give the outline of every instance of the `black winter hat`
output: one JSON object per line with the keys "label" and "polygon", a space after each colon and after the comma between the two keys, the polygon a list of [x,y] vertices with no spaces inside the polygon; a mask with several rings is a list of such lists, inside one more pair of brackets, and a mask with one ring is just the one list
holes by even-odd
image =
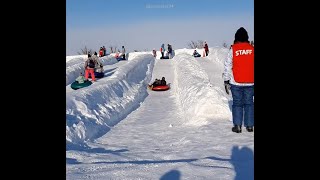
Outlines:
{"label": "black winter hat", "polygon": [[248,42],[249,37],[247,31],[242,27],[240,27],[235,34],[235,38],[234,42],[238,42],[236,41],[243,42]]}

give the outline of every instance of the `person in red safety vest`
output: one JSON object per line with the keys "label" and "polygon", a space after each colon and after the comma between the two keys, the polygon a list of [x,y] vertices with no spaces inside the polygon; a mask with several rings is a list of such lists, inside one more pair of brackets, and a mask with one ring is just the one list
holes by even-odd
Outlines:
{"label": "person in red safety vest", "polygon": [[248,41],[249,37],[247,32],[242,26],[235,32],[235,38],[234,43],[230,49],[226,59],[224,63],[224,71],[223,75],[225,88],[227,94],[229,94],[229,89],[230,87],[233,100],[232,109],[233,124],[232,131],[237,133],[241,133],[242,129],[242,125],[244,125],[248,132],[253,132],[254,120],[254,55],[254,48]]}

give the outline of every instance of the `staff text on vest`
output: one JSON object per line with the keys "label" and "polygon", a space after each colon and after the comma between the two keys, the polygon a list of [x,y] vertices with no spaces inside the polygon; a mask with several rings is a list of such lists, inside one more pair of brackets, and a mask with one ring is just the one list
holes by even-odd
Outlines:
{"label": "staff text on vest", "polygon": [[243,55],[247,55],[252,53],[252,50],[238,50],[234,53],[236,53],[236,56]]}

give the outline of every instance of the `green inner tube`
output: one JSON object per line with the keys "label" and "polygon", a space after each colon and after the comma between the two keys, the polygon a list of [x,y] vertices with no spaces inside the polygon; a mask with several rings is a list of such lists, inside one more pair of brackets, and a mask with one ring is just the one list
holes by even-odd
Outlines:
{"label": "green inner tube", "polygon": [[93,83],[92,82],[87,80],[88,81],[86,81],[83,83],[79,83],[76,81],[71,84],[71,88],[75,90],[85,87],[89,86]]}

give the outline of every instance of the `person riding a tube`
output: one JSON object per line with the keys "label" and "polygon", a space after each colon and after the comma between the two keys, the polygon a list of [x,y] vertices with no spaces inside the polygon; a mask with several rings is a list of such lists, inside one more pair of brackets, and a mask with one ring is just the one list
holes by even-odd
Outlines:
{"label": "person riding a tube", "polygon": [[152,89],[154,87],[162,85],[161,84],[161,80],[156,78],[154,82],[150,85],[151,84],[147,85],[150,86],[148,87]]}
{"label": "person riding a tube", "polygon": [[201,55],[196,51],[198,50],[194,50],[193,55],[195,57],[200,57]]}
{"label": "person riding a tube", "polygon": [[84,77],[82,72],[81,71],[79,77],[76,78],[76,81],[80,84],[85,82],[86,81],[85,77]]}
{"label": "person riding a tube", "polygon": [[153,87],[162,86],[166,86],[165,76],[164,78],[163,76],[161,80],[159,79],[155,79],[155,80],[151,85],[147,85],[150,86],[148,87],[152,89]]}
{"label": "person riding a tube", "polygon": [[165,86],[166,84],[165,77],[162,77],[161,82],[160,80],[160,85]]}

